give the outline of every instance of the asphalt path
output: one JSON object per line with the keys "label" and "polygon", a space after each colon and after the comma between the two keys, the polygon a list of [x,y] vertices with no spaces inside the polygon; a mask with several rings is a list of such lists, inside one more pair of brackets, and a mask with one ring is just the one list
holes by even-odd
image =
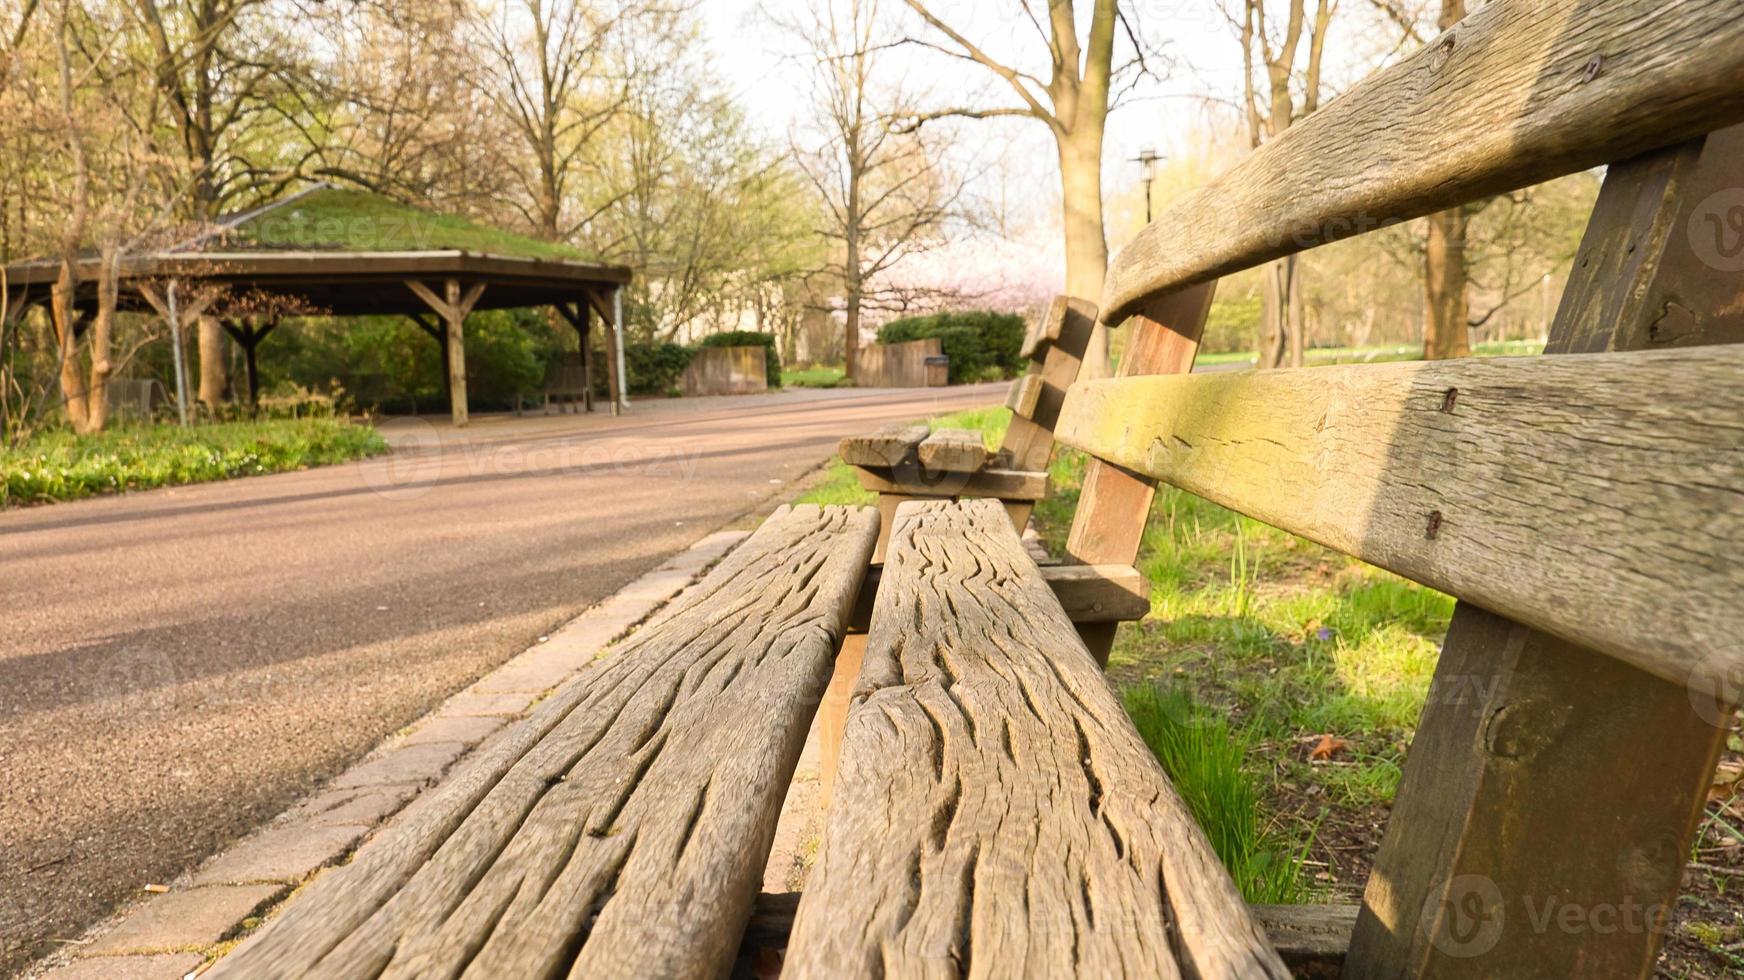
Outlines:
{"label": "asphalt path", "polygon": [[886,423],[1003,401],[1005,385],[923,390],[802,390],[764,396],[649,402],[625,416],[480,417],[465,431],[412,418],[383,424],[395,452],[375,461],[0,513],[0,974],[15,971],[152,882],[167,881],[293,803],[396,731],[555,627],[716,528],[762,506],[828,457],[839,437]]}

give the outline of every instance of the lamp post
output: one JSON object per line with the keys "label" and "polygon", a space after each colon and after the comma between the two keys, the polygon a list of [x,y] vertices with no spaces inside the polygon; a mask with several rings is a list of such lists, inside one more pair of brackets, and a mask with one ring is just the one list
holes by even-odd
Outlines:
{"label": "lamp post", "polygon": [[1139,151],[1139,155],[1131,160],[1141,165],[1145,192],[1145,222],[1148,226],[1152,219],[1152,208],[1151,189],[1154,179],[1157,165],[1160,161],[1165,160],[1167,156],[1159,155],[1153,147],[1145,146]]}

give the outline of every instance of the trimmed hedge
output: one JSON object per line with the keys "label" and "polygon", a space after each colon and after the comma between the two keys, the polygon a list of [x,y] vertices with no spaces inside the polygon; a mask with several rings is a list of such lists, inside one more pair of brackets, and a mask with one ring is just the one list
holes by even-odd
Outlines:
{"label": "trimmed hedge", "polygon": [[774,335],[752,331],[730,331],[709,336],[702,340],[699,347],[726,347],[763,346],[765,350],[765,362],[767,385],[771,390],[782,388],[782,371],[780,359],[776,347],[776,339]]}
{"label": "trimmed hedge", "polygon": [[885,324],[878,331],[878,341],[884,345],[937,337],[941,341],[944,353],[950,358],[949,381],[953,384],[979,381],[995,371],[1002,377],[1013,377],[1021,370],[1020,353],[1026,329],[1025,320],[1020,315],[991,311],[957,311],[898,319]]}

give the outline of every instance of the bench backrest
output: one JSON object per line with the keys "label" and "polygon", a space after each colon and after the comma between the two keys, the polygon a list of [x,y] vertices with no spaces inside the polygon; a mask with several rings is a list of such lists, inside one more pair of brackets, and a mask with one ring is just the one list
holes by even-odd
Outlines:
{"label": "bench backrest", "polygon": [[[1501,964],[1531,963],[1541,975],[1638,975],[1650,970],[1663,917],[1603,935],[1530,930],[1524,901],[1551,896],[1585,907],[1669,907],[1744,670],[1744,349],[1709,346],[1744,341],[1744,131],[1744,55],[1744,16],[1727,0],[1545,0],[1489,3],[1413,56],[1374,75],[1160,216],[1116,257],[1101,302],[1104,320],[1132,330],[1117,378],[1074,385],[1061,416],[1058,439],[1093,456],[1066,550],[1076,562],[1133,562],[1158,479],[1452,594],[1460,600],[1354,937],[1347,975],[1481,975]],[[1218,277],[1329,242],[1572,172],[1610,164],[1548,343],[1548,358],[1341,367],[1235,376],[1151,377],[1189,372]],[[1476,952],[1446,931],[1474,902],[1501,923]],[[1482,695],[1451,705],[1433,694],[1456,686]]]}

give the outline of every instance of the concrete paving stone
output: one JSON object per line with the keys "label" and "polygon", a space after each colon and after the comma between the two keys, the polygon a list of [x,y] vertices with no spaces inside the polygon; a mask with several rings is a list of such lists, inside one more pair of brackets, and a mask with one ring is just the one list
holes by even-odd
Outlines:
{"label": "concrete paving stone", "polygon": [[371,828],[365,824],[335,824],[295,821],[271,828],[244,841],[220,855],[195,874],[192,882],[196,885],[271,882],[297,883],[317,869],[336,860]]}
{"label": "concrete paving stone", "polygon": [[492,674],[479,681],[474,687],[481,693],[541,693],[557,685],[568,678],[576,668],[572,663],[559,659],[542,660],[523,654]]}
{"label": "concrete paving stone", "polygon": [[42,980],[181,980],[204,963],[204,957],[200,953],[183,952],[161,954],[91,957],[78,959],[44,974]]}
{"label": "concrete paving stone", "polygon": [[533,700],[534,695],[525,692],[513,693],[482,693],[470,689],[452,698],[441,707],[440,713],[450,716],[491,716],[514,717],[524,713]]}
{"label": "concrete paving stone", "polygon": [[438,778],[444,770],[466,751],[467,746],[457,742],[443,743],[431,742],[399,747],[383,755],[358,765],[339,776],[330,785],[332,789],[400,783],[420,783]]}
{"label": "concrete paving stone", "polygon": [[330,825],[343,824],[375,825],[396,812],[419,793],[423,785],[417,783],[403,783],[328,790],[309,800],[292,811],[289,819]]}
{"label": "concrete paving stone", "polygon": [[226,937],[239,923],[286,890],[285,886],[277,884],[215,885],[157,895],[126,914],[118,925],[101,936],[83,952],[90,956],[171,951],[211,945]]}
{"label": "concrete paving stone", "polygon": [[500,716],[477,716],[449,715],[444,711],[422,723],[408,735],[405,741],[407,745],[434,742],[462,742],[470,745],[478,743],[504,725],[508,719]]}

